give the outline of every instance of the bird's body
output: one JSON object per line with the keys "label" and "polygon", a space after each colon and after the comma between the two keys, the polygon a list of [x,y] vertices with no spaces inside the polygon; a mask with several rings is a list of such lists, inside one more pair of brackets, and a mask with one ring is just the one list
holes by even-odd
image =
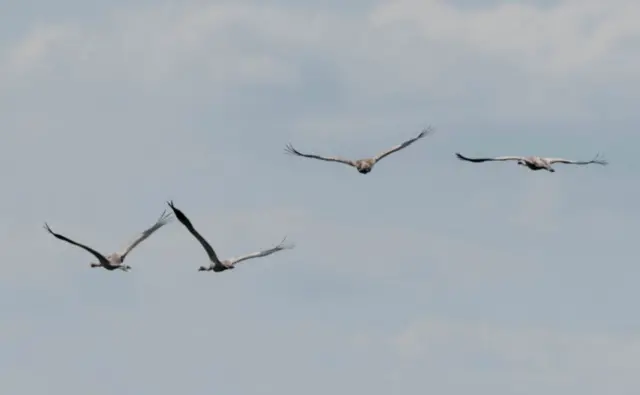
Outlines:
{"label": "bird's body", "polygon": [[369,159],[364,159],[356,160],[355,162],[355,166],[358,172],[362,174],[366,174],[370,172],[373,168],[374,164],[375,165],[376,161],[375,159],[367,158]]}
{"label": "bird's body", "polygon": [[112,271],[118,269],[125,271],[129,271],[131,268],[131,266],[122,264],[124,261],[119,254],[111,254],[106,257],[108,264],[104,263],[97,263],[93,262],[89,264],[92,267],[102,267],[107,270]]}
{"label": "bird's body", "polygon": [[225,260],[218,263],[212,263],[208,266],[203,266],[199,267],[198,271],[207,271],[222,272],[227,270],[234,269],[234,266],[230,260]]}
{"label": "bird's body", "polygon": [[490,158],[471,158],[464,156],[460,153],[456,153],[456,156],[461,160],[476,163],[480,163],[488,161],[516,161],[518,165],[524,166],[533,171],[545,170],[549,172],[555,172],[555,169],[551,166],[556,163],[582,165],[595,164],[606,165],[609,163],[605,160],[599,159],[599,155],[588,161],[578,161],[559,158],[549,158],[537,156],[505,156]]}
{"label": "bird's body", "polygon": [[124,249],[123,253],[113,253],[106,256],[92,248],[72,240],[62,235],[53,232],[46,222],[44,228],[55,237],[88,251],[98,259],[98,263],[93,262],[89,264],[91,268],[101,267],[107,270],[112,271],[117,269],[125,271],[129,271],[132,267],[124,264],[125,259],[133,249],[157,230],[168,223],[170,220],[170,214],[166,216],[166,210],[155,223],[155,224],[146,230]]}
{"label": "bird's body", "polygon": [[173,201],[168,202],[176,217],[200,243],[207,253],[210,261],[209,266],[202,266],[197,270],[202,271],[222,272],[234,268],[236,264],[245,260],[260,257],[266,256],[284,249],[290,249],[294,247],[293,245],[287,245],[283,244],[286,239],[286,237],[276,246],[272,248],[230,259],[220,260],[211,246],[195,229],[189,220],[183,212],[174,206]]}
{"label": "bird's body", "polygon": [[429,127],[420,132],[417,136],[391,148],[391,149],[385,151],[372,158],[367,158],[356,160],[350,160],[338,157],[331,157],[312,154],[305,154],[297,150],[290,144],[286,145],[285,152],[287,153],[303,157],[345,164],[354,167],[360,174],[367,174],[372,171],[375,164],[385,157],[406,147],[418,140],[433,132],[433,128]]}
{"label": "bird's body", "polygon": [[555,172],[550,163],[545,158],[536,156],[529,156],[521,158],[519,165],[523,165],[533,171],[546,170],[550,172]]}

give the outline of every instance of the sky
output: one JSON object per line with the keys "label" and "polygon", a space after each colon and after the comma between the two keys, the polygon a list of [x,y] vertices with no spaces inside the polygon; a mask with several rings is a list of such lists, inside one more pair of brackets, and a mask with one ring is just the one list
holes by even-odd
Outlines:
{"label": "sky", "polygon": [[[0,392],[10,394],[281,394],[397,394],[588,395],[640,393],[640,330],[637,243],[640,164],[636,161],[640,122],[640,5],[636,0],[476,1],[467,0],[293,1],[127,1],[35,0],[5,3],[0,31],[0,149],[3,218],[0,228]],[[54,230],[107,254],[121,249],[160,215],[171,198],[224,259],[269,247],[286,236],[297,248],[240,264],[236,270],[219,273],[196,271],[208,261],[203,249],[176,220],[138,246],[127,258],[130,273],[89,268],[92,255],[52,237],[41,227],[46,220]],[[365,177],[347,166],[287,156],[282,149],[290,142],[301,151],[355,158],[368,157],[409,138],[431,124],[436,132],[381,162]],[[455,159],[455,151],[469,156],[530,155],[589,159],[599,152],[610,162],[609,167],[556,165],[556,173],[531,172],[513,163],[470,164]]]}

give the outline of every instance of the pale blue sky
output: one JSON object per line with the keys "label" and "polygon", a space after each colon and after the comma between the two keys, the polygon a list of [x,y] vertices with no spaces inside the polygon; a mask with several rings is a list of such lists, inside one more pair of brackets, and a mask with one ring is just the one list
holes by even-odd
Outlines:
{"label": "pale blue sky", "polygon": [[[640,93],[640,5],[635,1],[386,1],[324,2],[322,6],[284,0],[267,2],[157,1],[33,1],[10,3],[0,30],[0,153],[4,216],[0,226],[0,391],[4,394],[205,394],[399,394],[639,394],[640,326],[636,238],[640,221],[637,153]],[[48,235],[41,227],[45,220],[57,231],[106,253],[117,251],[157,218],[171,198],[224,258],[272,246],[286,234],[298,247],[220,274],[196,272],[207,255],[177,221],[155,234],[129,255],[130,273],[90,269],[91,256]],[[356,158],[371,155],[409,138],[430,123],[437,133],[384,160],[366,177],[347,167],[283,155],[287,141],[302,150]],[[557,166],[557,173],[531,172],[509,163],[468,164],[456,160],[456,150],[469,155],[540,155],[587,159],[601,151],[612,164],[607,167]]]}

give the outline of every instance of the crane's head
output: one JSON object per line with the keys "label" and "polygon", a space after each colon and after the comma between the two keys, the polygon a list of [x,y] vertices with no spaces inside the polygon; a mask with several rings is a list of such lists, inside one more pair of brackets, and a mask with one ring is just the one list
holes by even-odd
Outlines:
{"label": "crane's head", "polygon": [[370,158],[368,159],[360,159],[355,161],[354,165],[358,172],[362,174],[366,174],[370,172],[373,168],[376,162],[374,158]]}
{"label": "crane's head", "polygon": [[90,267],[94,268],[103,266],[99,263],[91,262],[90,265]]}
{"label": "crane's head", "polygon": [[356,163],[356,168],[359,173],[363,174],[367,174],[372,170],[373,164],[370,163],[366,161],[360,161]]}
{"label": "crane's head", "polygon": [[200,266],[198,270],[199,271],[207,271],[210,269],[204,266]]}
{"label": "crane's head", "polygon": [[517,161],[518,166],[519,165],[526,166],[526,162],[523,160],[521,159]]}
{"label": "crane's head", "polygon": [[131,266],[127,265],[122,265],[118,267],[120,268],[120,269],[126,272],[129,272],[127,271],[131,270]]}

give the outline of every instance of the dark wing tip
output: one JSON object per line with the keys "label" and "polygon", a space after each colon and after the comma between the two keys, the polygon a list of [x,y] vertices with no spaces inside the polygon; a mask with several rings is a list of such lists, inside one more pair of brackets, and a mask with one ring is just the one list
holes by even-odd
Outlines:
{"label": "dark wing tip", "polygon": [[419,135],[420,138],[432,133],[435,132],[435,128],[430,125],[423,129]]}
{"label": "dark wing tip", "polygon": [[183,214],[177,207],[175,207],[174,203],[171,199],[171,201],[167,202],[169,206],[173,211],[178,218],[179,218],[184,215]]}
{"label": "dark wing tip", "polygon": [[186,216],[180,209],[176,208],[172,200],[168,202],[167,202],[174,212],[176,217],[178,220],[180,222],[188,228],[193,228],[193,227],[190,221]]}
{"label": "dark wing tip", "polygon": [[460,153],[456,152],[455,155],[456,155],[458,159],[465,161],[477,163],[486,161],[486,159],[482,158],[470,158],[465,156]]}
{"label": "dark wing tip", "polygon": [[292,249],[295,247],[295,243],[291,243],[285,244],[286,239],[287,241],[287,236],[285,236],[281,241],[275,248],[282,250],[287,249]]}
{"label": "dark wing tip", "polygon": [[609,162],[605,159],[603,157],[599,151],[590,162],[595,163],[602,165],[608,165]]}
{"label": "dark wing tip", "polygon": [[[172,217],[173,213],[167,213],[167,212],[166,208],[158,219],[157,222],[165,221],[169,221]],[[172,200],[171,203],[173,203]]]}
{"label": "dark wing tip", "polygon": [[186,217],[179,209],[175,207],[173,200],[171,200],[167,202],[167,203],[172,210],[179,221],[184,223],[186,219]]}
{"label": "dark wing tip", "polygon": [[291,143],[288,143],[284,149],[285,153],[289,154],[300,155],[300,153],[295,149]]}

